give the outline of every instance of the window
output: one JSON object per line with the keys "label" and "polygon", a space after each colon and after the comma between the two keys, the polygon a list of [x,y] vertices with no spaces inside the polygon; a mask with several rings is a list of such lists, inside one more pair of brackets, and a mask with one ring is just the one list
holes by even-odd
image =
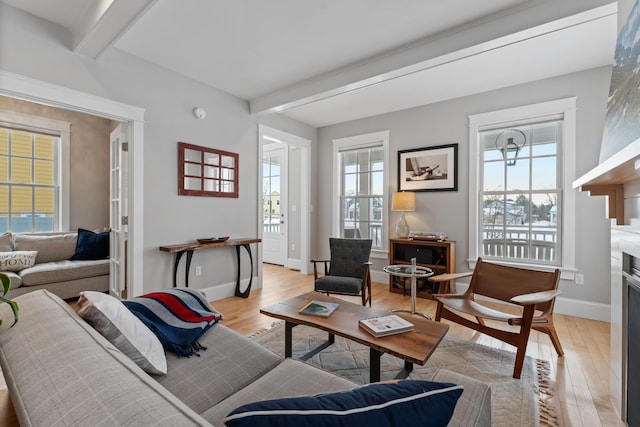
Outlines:
{"label": "window", "polygon": [[59,230],[60,220],[60,177],[59,171],[61,138],[48,132],[18,129],[2,126],[0,130],[0,232],[43,232]]}
{"label": "window", "polygon": [[575,126],[575,98],[561,100],[470,116],[470,247],[469,260],[472,265],[477,257],[510,263],[554,267],[560,265],[567,274],[573,272],[575,262],[573,253],[575,231],[572,219],[575,211],[570,179],[574,174]]}
{"label": "window", "polygon": [[338,172],[334,185],[335,200],[334,211],[334,235],[349,238],[372,238],[372,249],[377,250],[386,250],[387,230],[387,197],[386,193],[387,179],[386,162],[388,158],[388,130],[364,135],[334,140],[334,162],[335,168]]}

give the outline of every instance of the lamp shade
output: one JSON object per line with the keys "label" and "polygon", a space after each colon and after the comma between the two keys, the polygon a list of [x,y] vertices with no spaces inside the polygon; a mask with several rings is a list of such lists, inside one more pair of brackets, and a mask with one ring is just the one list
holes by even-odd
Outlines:
{"label": "lamp shade", "polygon": [[415,211],[415,192],[397,192],[392,195],[392,211]]}

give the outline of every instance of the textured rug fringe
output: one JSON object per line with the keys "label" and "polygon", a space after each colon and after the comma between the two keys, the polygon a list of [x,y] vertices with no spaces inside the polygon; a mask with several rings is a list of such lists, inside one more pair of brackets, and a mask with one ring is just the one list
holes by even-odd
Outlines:
{"label": "textured rug fringe", "polygon": [[247,338],[251,339],[255,339],[267,333],[272,331],[274,328],[279,327],[279,326],[284,324],[284,321],[277,321],[273,323],[272,324],[270,328],[262,328],[258,330],[247,335]]}
{"label": "textured rug fringe", "polygon": [[537,375],[538,379],[537,388],[539,404],[539,422],[540,426],[549,427],[558,427],[558,422],[554,404],[553,402],[554,392],[550,377],[551,371],[549,361],[537,359]]}

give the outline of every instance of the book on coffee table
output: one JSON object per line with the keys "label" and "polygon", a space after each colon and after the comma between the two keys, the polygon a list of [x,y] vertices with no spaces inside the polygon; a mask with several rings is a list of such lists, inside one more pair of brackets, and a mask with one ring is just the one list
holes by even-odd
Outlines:
{"label": "book on coffee table", "polygon": [[323,301],[313,300],[301,309],[298,313],[312,315],[324,317],[328,317],[339,307],[340,303],[335,303]]}
{"label": "book on coffee table", "polygon": [[385,316],[363,319],[359,320],[359,325],[374,336],[379,337],[395,334],[412,331],[414,327],[414,325],[401,317],[396,315],[389,315]]}

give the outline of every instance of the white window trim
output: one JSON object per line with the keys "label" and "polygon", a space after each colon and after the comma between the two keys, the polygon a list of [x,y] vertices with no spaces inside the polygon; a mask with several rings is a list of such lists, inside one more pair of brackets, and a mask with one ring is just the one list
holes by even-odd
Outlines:
{"label": "white window trim", "polygon": [[59,161],[56,167],[60,186],[57,210],[57,231],[69,231],[70,205],[69,173],[70,169],[70,129],[71,123],[42,117],[35,116],[4,110],[0,110],[0,125],[4,125],[36,132],[40,129],[44,131],[53,131],[60,134]]}
{"label": "white window trim", "polygon": [[388,200],[389,138],[390,130],[371,133],[342,138],[333,139],[333,192],[332,215],[332,235],[336,237],[340,235],[340,191],[341,187],[340,152],[349,149],[357,149],[382,144],[383,150],[383,156],[385,163],[383,173],[383,184],[384,188],[383,199],[383,204],[385,208],[383,216],[382,233],[383,249],[372,249],[371,254],[372,258],[388,259],[388,216],[389,209]]}
{"label": "white window trim", "polygon": [[[563,114],[561,157],[562,185],[562,265],[560,266],[562,279],[573,280],[576,272],[575,259],[575,192],[572,186],[572,180],[575,175],[576,121],[576,112],[577,96],[563,99],[473,115],[469,115],[469,139],[470,143],[469,180],[469,253],[467,261],[471,269],[475,268],[476,260],[480,256],[479,243],[479,223],[478,214],[480,206],[480,190],[479,186],[481,170],[479,147],[479,131],[483,128],[509,122],[514,122],[557,114]],[[516,265],[538,270],[553,270],[557,266],[545,266],[522,263]],[[516,264],[514,263],[500,262],[506,264]]]}

